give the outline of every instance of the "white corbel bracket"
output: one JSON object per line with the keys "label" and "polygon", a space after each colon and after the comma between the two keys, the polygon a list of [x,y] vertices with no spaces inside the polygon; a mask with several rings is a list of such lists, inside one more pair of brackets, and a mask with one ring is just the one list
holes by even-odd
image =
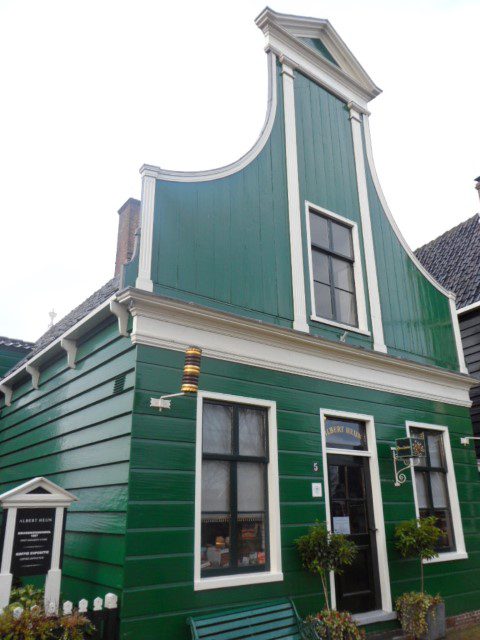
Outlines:
{"label": "white corbel bracket", "polygon": [[118,328],[120,335],[128,337],[128,330],[127,332],[129,314],[127,308],[123,305],[114,300],[110,301],[110,311],[117,317],[118,321]]}
{"label": "white corbel bracket", "polygon": [[40,374],[40,370],[32,365],[27,365],[26,368],[26,372],[31,376],[32,380],[32,385],[34,389],[38,389],[39,387]]}
{"label": "white corbel bracket", "polygon": [[62,349],[66,350],[67,356],[67,363],[70,368],[75,368],[75,361],[76,357],[77,349],[76,341],[71,339],[66,338],[62,338],[60,344]]}
{"label": "white corbel bracket", "polygon": [[4,393],[5,399],[5,405],[7,406],[11,406],[11,404],[13,392],[12,388],[4,384],[0,385],[0,392]]}

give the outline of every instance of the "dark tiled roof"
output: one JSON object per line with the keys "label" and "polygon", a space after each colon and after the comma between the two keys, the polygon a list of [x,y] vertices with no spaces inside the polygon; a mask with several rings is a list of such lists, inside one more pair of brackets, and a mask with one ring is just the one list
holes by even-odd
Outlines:
{"label": "dark tiled roof", "polygon": [[25,350],[29,350],[33,347],[34,343],[28,342],[18,339],[9,338],[4,336],[0,336],[0,346],[4,346],[9,347]]}
{"label": "dark tiled roof", "polygon": [[119,282],[118,278],[113,278],[102,287],[96,291],[78,306],[47,330],[34,344],[32,349],[27,356],[15,364],[5,375],[6,376],[24,364],[28,359],[41,351],[70,328],[74,326],[77,322],[86,316],[103,302],[113,295],[119,289]]}
{"label": "dark tiled roof", "polygon": [[456,302],[457,308],[461,308],[480,300],[480,224],[479,213],[462,223],[415,251],[416,256],[427,270],[446,288],[456,293]]}

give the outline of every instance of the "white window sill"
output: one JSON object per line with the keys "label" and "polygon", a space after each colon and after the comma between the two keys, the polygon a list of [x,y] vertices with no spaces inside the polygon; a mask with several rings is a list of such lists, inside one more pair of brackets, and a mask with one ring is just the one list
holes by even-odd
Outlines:
{"label": "white window sill", "polygon": [[468,552],[460,552],[454,551],[456,552],[447,552],[439,554],[439,556],[429,560],[424,560],[423,563],[424,565],[450,561],[460,560],[464,560],[468,559]]}
{"label": "white window sill", "polygon": [[319,317],[315,315],[311,315],[310,318],[312,321],[324,324],[347,331],[362,334],[362,335],[371,336],[371,332],[365,329],[360,328],[349,325],[347,325],[326,319]]}
{"label": "white window sill", "polygon": [[260,572],[258,573],[251,573],[226,576],[218,576],[210,578],[205,578],[194,581],[194,590],[197,591],[222,588],[241,586],[259,584],[263,583],[283,581],[283,572]]}

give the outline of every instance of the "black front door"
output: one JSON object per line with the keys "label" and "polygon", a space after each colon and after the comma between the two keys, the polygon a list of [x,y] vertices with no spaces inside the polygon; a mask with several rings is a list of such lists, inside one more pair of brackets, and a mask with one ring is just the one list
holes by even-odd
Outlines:
{"label": "black front door", "polygon": [[358,553],[353,564],[346,568],[345,572],[335,579],[337,609],[357,613],[381,609],[379,589],[378,564],[369,467],[368,457],[341,455],[328,455],[328,467],[330,502],[332,532],[343,533],[357,545]]}

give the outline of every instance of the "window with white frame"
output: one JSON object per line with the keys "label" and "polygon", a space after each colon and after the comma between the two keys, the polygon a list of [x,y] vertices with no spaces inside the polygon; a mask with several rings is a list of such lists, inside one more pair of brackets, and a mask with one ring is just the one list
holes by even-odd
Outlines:
{"label": "window with white frame", "polygon": [[443,559],[467,557],[464,540],[462,523],[448,430],[446,427],[416,423],[407,423],[407,433],[411,436],[422,438],[425,442],[425,456],[420,458],[412,470],[414,481],[414,494],[417,517],[422,518],[432,516],[436,517],[436,524],[442,531],[442,536],[437,547],[438,557],[432,560],[435,562]]}
{"label": "window with white frame", "polygon": [[199,423],[197,447],[197,481],[195,577],[196,588],[213,588],[217,586],[230,586],[281,579],[279,549],[278,473],[274,403],[201,392],[199,396]]}
{"label": "window with white frame", "polygon": [[358,235],[358,230],[356,224],[338,215],[308,204],[307,209],[307,222],[309,249],[309,257],[311,280],[312,319],[353,330],[368,333],[365,307],[363,281]]}

